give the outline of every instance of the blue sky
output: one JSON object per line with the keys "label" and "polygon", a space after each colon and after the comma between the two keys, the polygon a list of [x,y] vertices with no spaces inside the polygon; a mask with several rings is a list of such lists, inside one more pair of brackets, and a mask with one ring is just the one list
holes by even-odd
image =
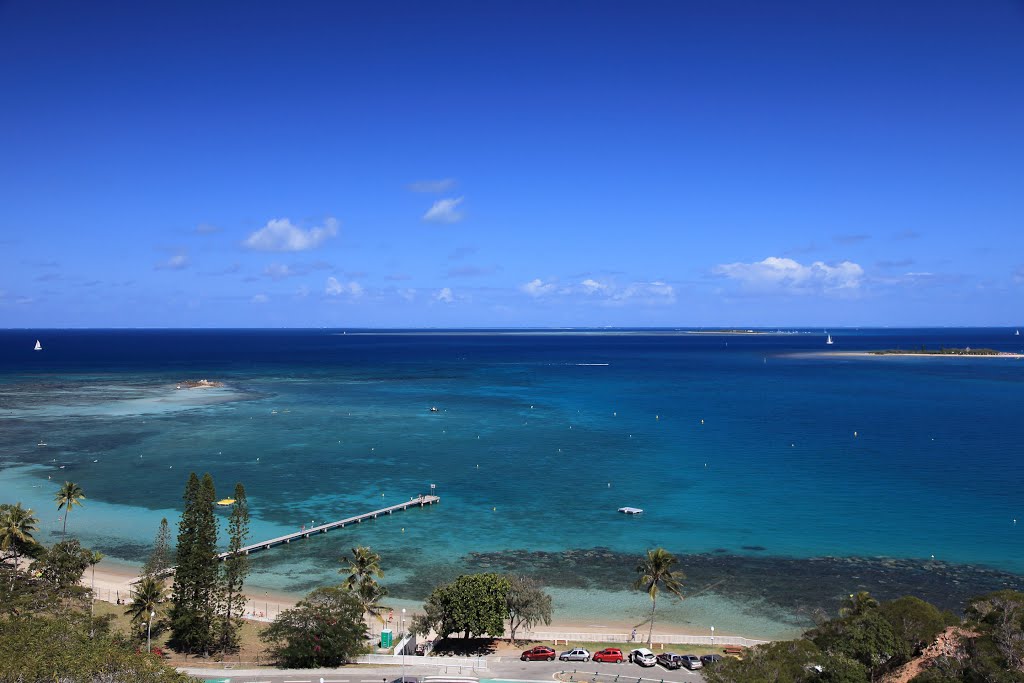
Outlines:
{"label": "blue sky", "polygon": [[893,2],[364,2],[233,3],[39,2],[8,0],[0,10],[0,327],[412,326],[1023,325],[1024,305],[1024,4],[1010,0]]}

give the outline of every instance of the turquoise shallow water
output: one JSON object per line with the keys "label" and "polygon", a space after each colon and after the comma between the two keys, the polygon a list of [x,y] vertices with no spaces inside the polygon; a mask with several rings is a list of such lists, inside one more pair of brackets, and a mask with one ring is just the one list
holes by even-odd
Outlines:
{"label": "turquoise shallow water", "polygon": [[[51,493],[64,478],[78,482],[89,496],[85,508],[74,510],[68,524],[85,543],[126,561],[142,560],[162,515],[174,522],[188,471],[211,471],[223,495],[242,480],[253,506],[253,537],[266,537],[407,499],[434,486],[443,503],[253,557],[255,584],[295,594],[337,579],[337,558],[354,544],[370,544],[383,555],[393,596],[415,601],[437,581],[467,569],[506,568],[541,575],[555,591],[561,619],[635,621],[645,610],[644,598],[627,592],[633,557],[659,544],[681,556],[701,597],[665,611],[678,624],[733,618],[733,627],[774,634],[806,619],[802,571],[842,577],[830,588],[838,597],[867,570],[820,568],[810,558],[883,558],[1005,571],[999,582],[1024,574],[1024,530],[1021,402],[1024,360],[820,357],[813,352],[947,345],[1021,350],[1011,330],[832,331],[837,344],[825,348],[822,332],[750,336],[639,332],[569,334],[286,331],[61,331],[0,332],[0,500],[23,500],[39,511],[46,534],[60,529]],[[912,566],[890,567],[877,581],[943,592],[938,572],[920,576]],[[223,389],[175,389],[176,381],[204,378],[225,382]],[[616,513],[625,504],[646,510],[635,518]],[[986,582],[968,570],[948,580]],[[599,552],[599,558],[567,555],[566,550]],[[44,352],[30,351],[36,337],[43,339]]]}

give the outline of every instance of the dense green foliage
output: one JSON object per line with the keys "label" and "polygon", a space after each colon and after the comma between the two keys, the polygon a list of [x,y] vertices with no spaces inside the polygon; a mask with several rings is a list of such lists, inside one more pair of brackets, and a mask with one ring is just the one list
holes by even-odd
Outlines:
{"label": "dense green foliage", "polygon": [[658,593],[663,589],[670,594],[682,599],[682,579],[686,578],[681,570],[672,570],[678,559],[661,547],[648,551],[635,568],[638,575],[633,588],[646,592],[651,600],[651,615],[649,619],[649,633],[647,642],[650,647],[652,641]]}
{"label": "dense green foliage", "polygon": [[528,577],[518,575],[509,577],[509,589],[506,596],[506,607],[508,615],[510,636],[514,644],[518,628],[531,629],[534,625],[541,624],[550,625],[552,620],[552,597],[546,593],[536,581]]}
{"label": "dense green foliage", "polygon": [[[957,624],[956,617],[912,596],[879,604],[866,593],[858,593],[844,601],[839,618],[822,623],[799,640],[773,643],[750,649],[743,660],[728,659],[704,671],[708,683],[748,683],[775,681],[782,683],[864,683],[875,680],[916,656],[949,626]],[[913,680],[917,683],[1024,683],[1024,592],[1001,591],[973,599],[967,608],[964,627],[969,633],[958,646],[947,644],[940,657],[929,660],[929,665]]]}
{"label": "dense green foliage", "polygon": [[366,632],[360,600],[350,591],[339,587],[329,587],[315,590],[293,608],[282,612],[261,636],[279,665],[290,668],[336,667],[346,663],[349,659],[365,650]]}
{"label": "dense green foliage", "polygon": [[134,683],[184,683],[192,679],[161,663],[157,657],[136,652],[137,647],[120,637],[99,631],[91,639],[85,618],[56,618],[30,615],[0,618],[0,681],[59,681],[63,683],[91,683],[95,681],[130,681]]}
{"label": "dense green foliage", "polygon": [[486,635],[501,635],[504,631],[504,621],[508,615],[507,598],[511,583],[507,577],[494,573],[461,575],[453,582],[436,587],[431,593],[424,605],[425,614],[413,620],[413,629],[419,633],[425,633],[432,628],[440,638],[445,638],[454,633],[462,633],[465,638]]}
{"label": "dense green foliage", "polygon": [[[0,518],[12,513],[15,519],[0,520],[0,529],[9,523],[21,531],[0,530],[0,544],[4,544],[4,562],[0,562],[0,681],[25,682],[58,681],[62,683],[92,683],[96,681],[154,683],[174,683],[192,680],[162,663],[159,658],[142,653],[123,635],[110,632],[110,617],[91,618],[91,591],[80,584],[86,569],[99,561],[101,554],[83,547],[76,539],[64,540],[49,548],[37,544],[31,537],[36,522],[29,511],[18,505],[0,505]],[[30,567],[19,566],[13,561],[15,551],[35,558]]]}
{"label": "dense green foliage", "polygon": [[228,550],[232,554],[223,563],[223,570],[221,574],[221,599],[219,625],[219,649],[223,652],[235,652],[238,647],[238,635],[246,605],[246,597],[243,592],[244,582],[249,570],[249,562],[247,556],[239,552],[249,535],[249,515],[246,495],[244,487],[241,483],[236,483],[232,508],[228,528],[229,539]]}
{"label": "dense green foliage", "polygon": [[212,477],[206,473],[201,482],[195,473],[191,473],[184,494],[185,507],[180,522],[176,553],[176,568],[173,589],[173,606],[171,611],[172,645],[181,652],[209,654],[217,644],[216,619],[218,600],[217,523],[214,512],[216,496]]}

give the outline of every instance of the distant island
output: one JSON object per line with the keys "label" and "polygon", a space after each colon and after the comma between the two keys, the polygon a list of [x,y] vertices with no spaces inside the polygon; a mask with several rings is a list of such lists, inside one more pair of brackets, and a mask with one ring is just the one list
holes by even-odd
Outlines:
{"label": "distant island", "polygon": [[176,386],[177,389],[212,388],[219,388],[225,386],[223,382],[215,381],[204,379],[198,380],[186,380],[178,382]]}
{"label": "distant island", "polygon": [[987,348],[973,349],[971,347],[959,348],[952,348],[928,349],[923,346],[919,349],[890,349],[870,351],[871,355],[942,355],[965,356],[992,356],[1007,355],[1002,352],[992,349]]}

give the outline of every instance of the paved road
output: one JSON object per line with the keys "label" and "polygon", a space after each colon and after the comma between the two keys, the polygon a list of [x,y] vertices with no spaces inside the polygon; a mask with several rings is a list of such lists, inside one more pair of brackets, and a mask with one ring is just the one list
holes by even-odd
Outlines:
{"label": "paved road", "polygon": [[[621,683],[632,683],[639,677],[667,683],[704,683],[700,673],[685,670],[669,671],[660,666],[644,668],[628,663],[621,664],[545,662],[525,662],[511,658],[489,659],[487,671],[473,672],[464,668],[461,675],[489,679],[551,683],[556,673],[565,670],[578,672],[574,680],[588,683],[595,672],[621,676]],[[365,667],[361,666],[335,669],[303,670],[274,670],[270,669],[236,670],[187,668],[181,670],[209,681],[227,681],[231,683],[321,683],[321,677],[324,683],[402,683],[402,668],[393,666]],[[406,682],[418,681],[421,676],[445,674],[460,675],[458,667],[430,667],[409,665],[405,668]]]}

